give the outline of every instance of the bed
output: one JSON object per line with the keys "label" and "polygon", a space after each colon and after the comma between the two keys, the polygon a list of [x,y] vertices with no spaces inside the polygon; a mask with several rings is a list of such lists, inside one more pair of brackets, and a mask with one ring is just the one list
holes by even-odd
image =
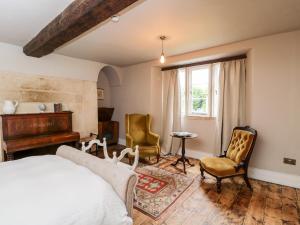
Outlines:
{"label": "bed", "polygon": [[5,162],[0,164],[0,224],[7,225],[132,225],[133,193],[134,188],[137,179],[136,174],[132,171],[95,157],[67,146],[61,146],[55,155],[38,156],[30,157],[14,161]]}

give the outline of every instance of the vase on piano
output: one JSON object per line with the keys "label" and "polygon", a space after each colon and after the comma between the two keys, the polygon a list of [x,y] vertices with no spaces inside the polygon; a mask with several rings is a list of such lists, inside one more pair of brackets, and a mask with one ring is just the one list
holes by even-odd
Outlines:
{"label": "vase on piano", "polygon": [[3,109],[3,113],[6,114],[15,114],[18,104],[18,102],[16,101],[4,100]]}

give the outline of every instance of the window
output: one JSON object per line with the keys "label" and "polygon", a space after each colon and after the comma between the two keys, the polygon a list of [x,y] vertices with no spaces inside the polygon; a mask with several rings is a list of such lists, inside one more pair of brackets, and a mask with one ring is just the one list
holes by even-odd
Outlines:
{"label": "window", "polygon": [[182,98],[181,102],[182,108],[182,114],[189,116],[194,116],[215,117],[218,109],[218,84],[219,64],[215,64],[211,65],[205,65],[183,69],[179,70],[181,89],[181,94]]}
{"label": "window", "polygon": [[189,114],[204,115],[209,115],[209,107],[210,103],[209,100],[210,78],[209,73],[210,71],[208,66],[204,66],[202,67],[194,68],[190,68],[189,71],[188,75],[189,83]]}

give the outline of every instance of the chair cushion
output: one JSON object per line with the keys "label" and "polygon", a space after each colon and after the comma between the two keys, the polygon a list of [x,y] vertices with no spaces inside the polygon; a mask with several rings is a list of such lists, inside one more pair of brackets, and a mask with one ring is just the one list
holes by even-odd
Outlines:
{"label": "chair cushion", "polygon": [[[141,158],[149,156],[157,156],[155,155],[159,154],[159,150],[158,146],[139,146],[139,155]],[[129,157],[134,157],[134,154],[129,154],[128,153]]]}
{"label": "chair cushion", "polygon": [[200,160],[200,163],[203,169],[215,176],[219,177],[232,176],[230,175],[243,174],[245,170],[241,169],[237,172],[236,173],[235,166],[237,166],[237,164],[235,162],[228,158],[224,157],[225,158],[213,157],[205,157]]}
{"label": "chair cushion", "polygon": [[234,130],[231,141],[228,148],[227,152],[226,157],[232,160],[238,164],[239,163],[246,158],[247,155],[251,147],[251,145],[254,139],[254,135],[251,132],[243,130]]}

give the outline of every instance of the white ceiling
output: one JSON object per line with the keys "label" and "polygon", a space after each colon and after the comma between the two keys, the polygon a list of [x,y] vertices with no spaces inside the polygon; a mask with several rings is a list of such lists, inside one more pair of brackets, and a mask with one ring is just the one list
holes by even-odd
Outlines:
{"label": "white ceiling", "polygon": [[73,0],[0,0],[0,42],[4,42],[16,45],[23,46],[28,42],[44,27],[53,19],[67,7]]}
{"label": "white ceiling", "polygon": [[[56,53],[74,57],[92,60],[121,66],[133,64],[158,58],[161,46],[158,36],[163,34],[169,37],[165,44],[165,55],[173,55],[248,39],[293,30],[300,29],[300,0],[294,0],[141,0],[140,4],[123,13],[119,23],[107,22],[58,49]],[[23,46],[73,0],[28,0],[24,1],[18,0],[2,0],[0,4],[0,41]]]}

